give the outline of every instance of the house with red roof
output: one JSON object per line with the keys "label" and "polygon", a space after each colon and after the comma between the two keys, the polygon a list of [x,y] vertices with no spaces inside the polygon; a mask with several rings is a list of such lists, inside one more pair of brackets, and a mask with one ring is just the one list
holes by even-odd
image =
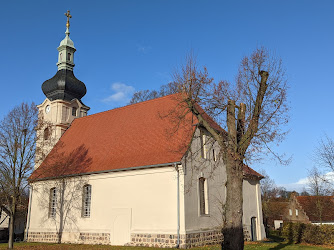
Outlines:
{"label": "house with red roof", "polygon": [[286,220],[293,222],[297,222],[317,224],[334,224],[334,196],[300,196],[292,195],[290,199],[289,204],[285,212],[285,216]]}
{"label": "house with red roof", "polygon": [[[73,75],[73,66],[74,45],[69,37],[68,24],[65,38],[59,45],[58,70],[54,77],[44,82],[42,88],[46,98],[42,104],[38,106],[42,119],[53,126],[46,126],[38,130],[39,139],[37,143],[40,155],[46,155],[43,161],[37,161],[35,169],[29,180],[31,188],[26,231],[26,239],[31,242],[57,242],[186,248],[219,243],[222,239],[221,230],[223,226],[223,206],[225,202],[226,170],[220,156],[220,149],[218,145],[182,102],[182,96],[175,94],[87,116],[88,107],[80,100],[86,92],[85,85]],[[243,216],[244,232],[246,240],[262,240],[265,236],[263,224],[259,180],[264,177],[248,166],[244,166],[243,199]],[[222,131],[221,127],[201,109],[204,118],[218,131]]]}

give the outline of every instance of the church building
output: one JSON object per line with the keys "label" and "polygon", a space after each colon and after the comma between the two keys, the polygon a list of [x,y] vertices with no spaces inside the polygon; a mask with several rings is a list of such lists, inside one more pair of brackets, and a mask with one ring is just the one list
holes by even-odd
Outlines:
{"label": "church building", "polygon": [[[223,210],[226,194],[226,175],[225,166],[220,158],[218,145],[187,108],[183,105],[179,93],[90,115],[86,114],[90,109],[80,100],[86,93],[85,84],[76,78],[73,74],[75,46],[69,35],[69,21],[70,15],[68,11],[65,37],[58,48],[58,70],[55,76],[41,84],[46,98],[43,103],[37,106],[41,117],[45,123],[37,132],[39,136],[36,147],[41,149],[38,153],[35,169],[29,180],[31,189],[25,237],[30,242],[51,242],[140,246],[171,247],[187,248],[219,243],[222,239]],[[243,187],[243,219],[245,240],[262,240],[265,236],[262,215],[261,195],[259,182],[262,176],[252,169],[245,165]],[[218,131],[222,131],[221,127],[199,107],[205,119]]]}

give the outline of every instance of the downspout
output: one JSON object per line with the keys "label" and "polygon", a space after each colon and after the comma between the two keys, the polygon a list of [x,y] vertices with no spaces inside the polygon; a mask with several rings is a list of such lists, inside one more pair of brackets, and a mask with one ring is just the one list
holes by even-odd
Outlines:
{"label": "downspout", "polygon": [[29,240],[28,239],[28,232],[30,225],[31,211],[32,195],[33,191],[33,187],[31,184],[30,188],[31,186],[29,197],[29,203],[28,214],[27,223],[25,235],[25,241]]}
{"label": "downspout", "polygon": [[178,166],[175,162],[174,165],[174,166],[176,170],[177,174],[177,243],[176,248],[179,248],[180,246],[180,203],[179,186],[179,171]]}

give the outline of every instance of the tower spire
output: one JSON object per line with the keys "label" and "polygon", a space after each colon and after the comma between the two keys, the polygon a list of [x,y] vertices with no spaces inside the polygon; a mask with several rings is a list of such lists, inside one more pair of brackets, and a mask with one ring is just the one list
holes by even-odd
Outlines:
{"label": "tower spire", "polygon": [[86,94],[86,88],[84,83],[80,81],[74,76],[73,69],[75,65],[74,62],[74,54],[76,50],[72,41],[69,36],[70,19],[72,16],[69,10],[65,13],[66,18],[67,17],[65,37],[60,43],[59,47],[57,49],[59,53],[58,56],[58,63],[57,61],[58,71],[54,77],[44,82],[42,86],[42,89],[44,93],[51,101],[59,99],[63,100],[70,101],[75,98],[79,100]]}
{"label": "tower spire", "polygon": [[70,11],[68,9],[66,13],[63,14],[67,17],[66,28],[66,33],[65,31],[66,36],[69,36],[70,32],[69,33],[70,21],[69,19],[72,18],[72,15],[70,15]]}
{"label": "tower spire", "polygon": [[70,38],[69,36],[70,32],[69,31],[70,23],[69,19],[72,18],[72,14],[71,16],[69,9],[65,14],[66,18],[67,17],[65,37],[61,42],[59,47],[58,48],[59,54],[57,66],[58,66],[58,70],[64,69],[73,70],[74,65],[75,67],[74,60],[74,53],[76,50],[73,42]]}
{"label": "tower spire", "polygon": [[68,9],[67,11],[64,15],[67,17],[67,21],[66,26],[68,29],[70,26],[70,24],[69,19],[73,17],[70,15],[70,11]]}

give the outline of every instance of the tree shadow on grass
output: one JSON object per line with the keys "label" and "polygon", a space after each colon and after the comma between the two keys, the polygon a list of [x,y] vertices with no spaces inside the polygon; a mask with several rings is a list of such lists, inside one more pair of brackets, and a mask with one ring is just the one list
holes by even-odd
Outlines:
{"label": "tree shadow on grass", "polygon": [[275,250],[282,249],[292,244],[287,242],[283,243],[285,242],[281,242],[276,246],[268,249],[271,250]]}

